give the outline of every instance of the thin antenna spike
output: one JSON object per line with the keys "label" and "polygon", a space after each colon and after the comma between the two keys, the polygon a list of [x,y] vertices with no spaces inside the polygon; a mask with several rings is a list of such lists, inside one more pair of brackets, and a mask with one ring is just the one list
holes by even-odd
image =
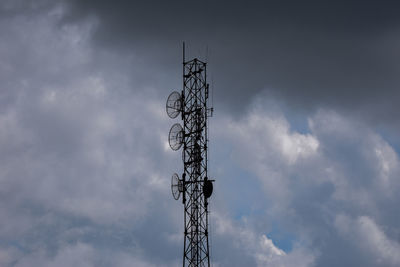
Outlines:
{"label": "thin antenna spike", "polygon": [[209,48],[207,43],[206,48],[206,60],[207,64],[209,61],[208,57],[209,53]]}
{"label": "thin antenna spike", "polygon": [[183,63],[185,63],[185,43],[183,40]]}
{"label": "thin antenna spike", "polygon": [[212,75],[211,78],[211,104],[212,114],[214,110],[214,108],[213,99],[214,99],[213,95],[214,89],[214,79]]}

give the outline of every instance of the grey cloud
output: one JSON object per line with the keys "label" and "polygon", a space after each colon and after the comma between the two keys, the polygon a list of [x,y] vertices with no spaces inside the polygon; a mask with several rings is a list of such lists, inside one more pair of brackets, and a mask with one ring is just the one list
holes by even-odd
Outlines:
{"label": "grey cloud", "polygon": [[[160,246],[174,248],[179,244],[165,237],[175,233],[173,212],[167,213],[161,199],[169,195],[168,180],[164,176],[176,162],[164,149],[164,135],[168,130],[168,121],[163,113],[163,106],[155,92],[133,92],[127,89],[133,84],[117,78],[123,76],[112,70],[114,56],[94,53],[88,46],[92,21],[86,21],[79,27],[72,25],[62,26],[58,24],[62,10],[57,9],[44,10],[40,15],[17,16],[2,21],[1,28],[2,33],[11,33],[0,50],[5,70],[0,86],[7,97],[0,116],[1,173],[0,197],[2,201],[0,209],[2,220],[0,228],[1,241],[0,245],[2,266],[63,266],[77,265],[82,266],[125,266],[134,262],[141,266],[162,265],[173,265],[177,257],[168,250],[156,256],[148,257],[153,245],[148,238],[154,233],[152,226],[157,227],[161,234],[151,238]],[[168,218],[163,224],[157,224],[159,215]],[[94,68],[102,60],[110,64]],[[98,264],[98,254],[103,255]],[[131,255],[138,255],[136,260]]]}
{"label": "grey cloud", "polygon": [[[394,192],[399,186],[400,161],[397,154],[391,146],[365,124],[331,111],[321,110],[309,118],[310,126],[310,133],[300,134],[290,129],[290,125],[282,115],[272,113],[259,104],[241,120],[226,120],[217,136],[229,138],[234,146],[232,153],[234,161],[258,177],[268,198],[265,204],[266,213],[265,221],[278,220],[278,224],[294,234],[304,247],[314,248],[315,266],[380,266],[396,266],[398,259],[392,252],[399,246],[398,233],[399,218],[395,211],[400,200]],[[363,230],[352,236],[347,235],[360,224],[365,226]],[[255,226],[261,232],[269,227],[264,226]],[[373,236],[366,234],[371,227],[374,232]],[[342,224],[335,224],[338,219]]]}
{"label": "grey cloud", "polygon": [[231,112],[241,111],[261,92],[267,92],[269,96],[283,99],[292,109],[312,112],[320,107],[346,110],[350,113],[362,114],[358,117],[376,124],[397,128],[398,120],[393,114],[397,113],[398,89],[399,55],[398,51],[400,22],[397,13],[399,5],[392,1],[379,2],[375,1],[337,1],[331,2],[305,1],[232,1],[228,2],[210,1],[200,3],[193,1],[149,1],[140,3],[127,1],[116,3],[104,1],[73,1],[66,21],[84,18],[89,15],[99,17],[100,25],[96,33],[97,44],[125,52],[132,51],[138,54],[143,68],[148,69],[148,74],[144,74],[148,80],[159,80],[160,84],[180,74],[170,70],[179,69],[181,41],[186,40],[191,54],[205,56],[208,45],[211,72],[215,78],[215,100]]}
{"label": "grey cloud", "polygon": [[[381,101],[398,97],[390,88],[394,83],[391,73],[397,60],[387,61],[392,56],[398,20],[393,6],[336,2],[324,7],[314,1],[314,7],[288,2],[289,8],[279,2],[251,7],[233,1],[230,6],[220,3],[208,3],[210,12],[206,29],[200,20],[185,25],[175,12],[188,10],[178,3],[117,5],[106,2],[61,2],[55,5],[43,0],[38,7],[31,2],[1,9],[9,15],[0,18],[0,32],[7,37],[0,46],[0,103],[0,180],[0,216],[5,219],[0,225],[0,264],[8,266],[26,266],[32,263],[42,266],[83,265],[94,266],[175,266],[181,261],[182,237],[182,206],[170,197],[168,175],[180,170],[180,155],[165,148],[167,132],[172,123],[164,113],[164,101],[171,89],[180,86],[180,40],[202,40],[188,32],[189,26],[210,37],[204,42],[210,45],[210,66],[216,78],[215,100],[220,108],[225,103],[228,111],[240,106],[241,118],[221,108],[211,122],[211,145],[225,151],[212,154],[211,171],[217,180],[212,205],[211,221],[213,261],[222,265],[261,266],[267,264],[294,266],[300,264],[322,266],[377,266],[376,255],[382,258],[381,263],[390,266],[398,263],[397,257],[380,249],[371,254],[371,248],[380,243],[392,251],[398,249],[399,223],[398,207],[399,171],[398,153],[366,123],[344,112],[328,111],[345,107],[373,117],[389,116],[397,108]],[[289,104],[298,105],[298,110],[308,109],[309,126],[304,133],[297,132],[281,109]],[[268,234],[274,231],[274,224],[294,236],[292,248],[279,257],[270,252],[281,249]],[[354,242],[349,242],[347,233],[364,223],[364,228],[353,236]],[[382,99],[374,88],[384,77],[388,85],[381,88]],[[257,178],[250,192],[244,195],[242,184],[250,183]],[[372,78],[363,85],[347,77],[368,77]],[[332,91],[329,86],[341,87],[350,84],[357,89]],[[239,209],[246,209],[243,215],[229,202],[242,203]],[[363,236],[369,230],[375,231],[375,239]],[[372,99],[377,99],[375,106],[364,112]],[[231,223],[230,231],[220,230],[224,223]],[[374,89],[359,94],[364,85]],[[379,74],[380,66],[386,66],[388,71]],[[274,242],[276,249],[269,245],[261,240]],[[252,98],[259,99],[255,110]],[[355,75],[347,74],[359,66]],[[376,60],[377,70],[369,63]],[[198,48],[191,44],[191,54]],[[324,62],[336,62],[333,66]]]}

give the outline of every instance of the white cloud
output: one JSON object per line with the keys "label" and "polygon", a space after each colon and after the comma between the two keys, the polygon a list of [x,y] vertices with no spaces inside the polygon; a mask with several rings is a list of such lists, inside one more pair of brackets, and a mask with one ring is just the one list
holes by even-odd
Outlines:
{"label": "white cloud", "polygon": [[400,243],[390,238],[383,232],[381,227],[371,218],[367,216],[360,216],[354,219],[347,215],[339,214],[335,220],[335,225],[340,234],[349,242],[353,243],[357,247],[373,258],[373,264],[377,266],[398,266],[400,263]]}
{"label": "white cloud", "polygon": [[[221,116],[216,124],[218,128],[216,135],[217,139],[228,140],[232,144],[233,150],[231,155],[233,160],[239,164],[242,168],[247,170],[259,177],[262,182],[267,193],[271,198],[277,200],[270,205],[276,205],[276,209],[282,209],[286,203],[290,202],[291,194],[289,187],[291,182],[291,177],[300,170],[307,171],[312,166],[303,167],[306,165],[314,165],[319,159],[319,141],[317,137],[310,133],[302,134],[291,129],[290,125],[282,113],[270,112],[262,108],[262,104],[258,103],[248,113],[239,120],[234,120],[229,117]],[[313,179],[318,183],[322,183],[321,179],[315,179],[314,175],[304,179]],[[299,177],[305,177],[305,175],[296,175]]]}
{"label": "white cloud", "polygon": [[249,162],[265,160],[267,156],[279,158],[281,163],[289,165],[295,164],[299,160],[315,155],[319,145],[318,140],[313,136],[309,134],[301,134],[297,132],[291,131],[290,126],[286,119],[282,115],[270,114],[266,113],[262,108],[257,106],[252,110],[243,118],[239,121],[230,121],[226,127],[221,127],[225,132],[220,134],[228,133],[228,137],[247,155],[251,155]]}
{"label": "white cloud", "polygon": [[[15,16],[0,19],[0,33],[8,37],[0,43],[0,173],[0,217],[5,218],[0,227],[0,265],[31,266],[177,266],[180,261],[182,234],[182,205],[171,198],[169,185],[170,174],[181,169],[180,153],[173,153],[165,143],[171,122],[165,114],[163,90],[135,81],[141,78],[133,67],[135,57],[130,54],[121,56],[93,47],[92,38],[99,22],[93,17],[75,24],[61,22],[64,10],[62,4],[54,8],[41,10],[38,14]],[[342,267],[351,262],[369,262],[373,266],[399,264],[399,243],[388,233],[399,233],[398,198],[400,172],[398,155],[391,145],[372,129],[347,116],[322,109],[308,118],[309,133],[301,133],[292,128],[288,118],[279,112],[271,112],[260,105],[256,106],[240,119],[234,119],[227,114],[216,113],[211,124],[211,145],[222,144],[228,151],[228,158],[212,157],[211,172],[223,167],[222,175],[236,175],[245,180],[245,171],[256,177],[262,186],[255,185],[241,207],[225,207],[223,201],[213,195],[211,220],[215,226],[212,251],[216,265],[269,266],[328,266],[329,260],[344,245],[350,254],[341,259]],[[290,248],[285,252],[269,233],[275,233],[272,224],[278,225],[279,231],[291,234]],[[233,197],[243,197],[241,184],[229,188]],[[226,187],[216,183],[216,194],[227,194]],[[260,210],[253,211],[246,203],[256,203]],[[216,177],[217,181],[231,181],[229,177]]]}
{"label": "white cloud", "polygon": [[[272,239],[268,238],[265,234],[258,234],[254,231],[253,227],[244,220],[240,222],[234,222],[227,216],[213,212],[213,218],[216,229],[214,238],[221,238],[225,239],[230,243],[225,245],[228,247],[232,245],[237,249],[245,253],[254,260],[254,264],[258,266],[280,266],[284,267],[299,266],[314,266],[315,256],[313,252],[301,247],[296,247],[288,253],[285,252],[274,244]],[[223,266],[227,262],[218,262],[218,259],[215,264]]]}
{"label": "white cloud", "polygon": [[[143,223],[158,216],[168,217],[165,226],[159,227],[160,237],[176,230],[171,226],[174,213],[168,214],[165,210],[165,198],[170,198],[168,173],[171,169],[173,157],[162,160],[164,153],[162,147],[164,140],[160,139],[161,132],[167,127],[167,116],[160,116],[163,105],[152,91],[131,90],[132,83],[122,77],[127,74],[117,74],[118,70],[106,64],[127,63],[118,60],[116,56],[95,51],[91,47],[91,40],[96,20],[81,21],[79,25],[62,23],[63,5],[50,10],[44,9],[38,15],[16,16],[1,20],[0,32],[8,37],[0,46],[1,68],[0,101],[8,102],[0,108],[0,146],[2,150],[0,168],[1,196],[0,212],[3,222],[0,226],[1,251],[0,262],[6,266],[97,266],[98,256],[103,251],[112,255],[106,266],[154,266],[153,262],[162,267],[160,260],[166,252],[150,258],[150,262],[145,258],[153,252],[148,249],[148,241],[142,235],[148,233],[152,226]],[[101,238],[116,239],[117,244],[104,248],[95,241]],[[132,243],[136,252],[147,246],[148,250],[136,257],[130,257]],[[170,257],[165,261],[165,265],[173,265],[176,259]],[[139,233],[132,233],[134,227],[140,229]],[[171,242],[164,239],[159,245]],[[125,235],[131,237],[123,242]]]}
{"label": "white cloud", "polygon": [[18,260],[15,266],[20,267],[36,266],[51,267],[61,267],[74,266],[89,267],[93,266],[94,258],[94,251],[91,247],[86,244],[79,243],[72,246],[67,246],[62,249],[56,254],[54,258],[50,258],[46,255],[46,251],[40,251],[30,255],[25,256]]}
{"label": "white cloud", "polygon": [[[155,265],[148,262],[139,255],[135,255],[135,251],[130,254],[121,252],[113,252],[101,251],[94,249],[91,245],[84,243],[76,243],[78,244],[68,245],[61,247],[54,256],[48,255],[45,250],[40,250],[34,253],[22,256],[18,259],[17,263],[12,266],[21,267],[39,266],[48,267],[68,267],[75,266],[79,267],[110,266],[115,266],[126,267],[130,266],[147,267],[154,267]],[[161,264],[156,266],[162,266]]]}
{"label": "white cloud", "polygon": [[[392,220],[387,226],[389,231],[396,233],[399,231],[395,218],[392,214],[396,209],[399,198],[393,192],[399,189],[399,163],[397,153],[381,136],[360,122],[354,121],[352,117],[346,117],[334,112],[321,109],[308,119],[310,133],[304,134],[291,130],[289,124],[283,115],[256,107],[239,120],[225,119],[218,123],[223,131],[217,133],[218,138],[228,138],[232,147],[231,157],[237,164],[257,177],[262,182],[266,198],[265,207],[267,216],[263,217],[266,221],[284,224],[287,230],[295,234],[296,238],[293,243],[300,241],[299,249],[313,250],[313,253],[303,253],[304,262],[309,262],[303,266],[310,266],[314,261],[317,266],[326,265],[334,251],[327,251],[328,247],[347,242],[344,237],[328,234],[335,226],[332,219],[342,212],[348,212],[360,217],[359,223],[373,231],[374,240],[379,240],[389,253],[381,249],[381,254],[390,259],[384,264],[394,264],[393,253],[398,246],[394,241],[387,241],[382,232],[379,232],[372,222],[376,220]],[[360,255],[342,257],[344,266],[355,260],[363,263],[371,256],[367,254]],[[363,241],[362,235],[356,235],[354,244],[348,245],[350,251],[359,251],[359,242],[374,244],[371,240]],[[279,261],[273,259],[275,266],[285,266],[283,259],[296,253],[292,251]],[[268,253],[258,258],[268,260]],[[380,262],[371,262],[370,266],[378,266]],[[324,246],[316,245],[322,242]]]}

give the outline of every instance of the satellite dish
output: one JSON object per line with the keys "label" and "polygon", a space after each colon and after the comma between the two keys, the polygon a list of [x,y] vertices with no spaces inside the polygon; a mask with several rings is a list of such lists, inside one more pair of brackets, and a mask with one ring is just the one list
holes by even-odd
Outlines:
{"label": "satellite dish", "polygon": [[175,200],[178,200],[181,192],[183,191],[182,181],[179,178],[178,174],[174,173],[172,176],[171,181],[171,188],[172,194]]}
{"label": "satellite dish", "polygon": [[183,142],[183,129],[182,127],[178,122],[171,127],[169,134],[169,144],[172,150],[177,150],[182,146]]}
{"label": "satellite dish", "polygon": [[181,111],[182,107],[181,96],[177,91],[173,91],[169,96],[166,103],[166,111],[169,117],[173,119],[177,117]]}
{"label": "satellite dish", "polygon": [[205,179],[203,185],[203,193],[205,197],[205,198],[209,198],[212,194],[213,190],[213,185],[211,181],[206,178]]}

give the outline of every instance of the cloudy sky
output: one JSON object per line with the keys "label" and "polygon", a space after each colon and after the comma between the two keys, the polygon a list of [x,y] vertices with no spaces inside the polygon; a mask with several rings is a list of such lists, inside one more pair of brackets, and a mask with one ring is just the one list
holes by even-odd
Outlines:
{"label": "cloudy sky", "polygon": [[181,153],[172,151],[166,142],[170,126],[180,120],[170,120],[165,112],[165,101],[171,91],[182,89],[182,40],[187,42],[187,57],[198,57],[209,62],[208,76],[213,97],[214,115],[210,120],[210,175],[216,180],[210,206],[211,256],[213,266],[324,266],[400,266],[400,107],[400,5],[391,1],[202,1],[0,0],[0,266],[122,266],[179,266],[182,260],[183,238],[183,205],[171,197],[170,178],[174,172],[182,173]]}

